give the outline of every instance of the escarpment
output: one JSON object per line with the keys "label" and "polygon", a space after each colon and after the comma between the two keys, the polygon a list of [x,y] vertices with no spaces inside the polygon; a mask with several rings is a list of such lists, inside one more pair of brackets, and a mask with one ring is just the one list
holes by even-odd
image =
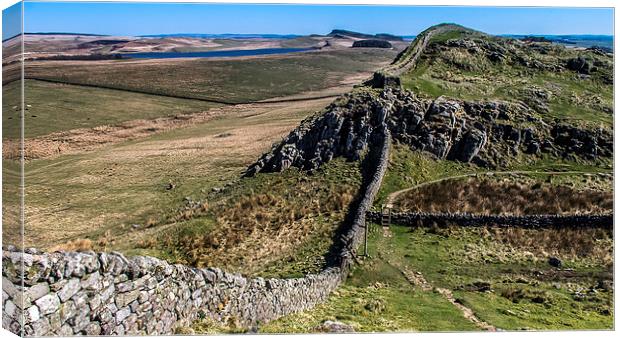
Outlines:
{"label": "escarpment", "polygon": [[[564,112],[580,102],[588,109],[611,113],[610,108],[600,98],[570,95],[549,80],[557,77],[565,81],[599,81],[604,84],[609,82],[609,55],[593,56],[589,54],[573,59],[563,46],[496,37],[452,24],[442,24],[427,29],[387,67],[377,72],[359,88],[337,100],[320,113],[308,119],[247,169],[245,176],[252,176],[260,172],[276,172],[295,167],[305,170],[314,170],[337,156],[357,161],[374,140],[373,133],[382,122],[387,125],[394,141],[407,145],[413,150],[425,151],[439,158],[473,163],[479,166],[491,168],[507,167],[512,163],[534,161],[546,156],[578,161],[590,161],[613,156],[613,135],[611,129],[573,119],[562,119]],[[425,93],[403,89],[402,84],[420,62],[432,65],[437,61],[452,71],[478,75],[432,74],[432,76],[446,76],[446,82],[491,81],[488,86],[492,88],[492,79],[486,79],[485,70],[503,69],[516,76],[504,82],[506,95],[489,95],[473,93],[460,98],[448,94],[431,97]],[[546,81],[544,86],[522,85],[518,77],[533,75]]]}
{"label": "escarpment", "polygon": [[532,116],[532,109],[524,105],[501,101],[471,102],[440,97],[435,100],[420,99],[412,91],[389,87],[381,90],[364,88],[346,95],[329,106],[321,113],[304,121],[283,140],[247,169],[245,176],[252,176],[260,172],[279,172],[293,166],[305,170],[314,170],[335,157],[342,157],[352,160],[360,159],[373,141],[375,132],[382,123],[386,124],[394,140],[407,145],[413,150],[425,151],[439,158],[464,162],[472,162],[480,166],[492,168],[501,167],[517,156],[522,156],[526,159],[545,154],[562,157],[587,160],[612,156],[613,138],[611,132],[601,129],[592,130],[564,124],[550,125]]}

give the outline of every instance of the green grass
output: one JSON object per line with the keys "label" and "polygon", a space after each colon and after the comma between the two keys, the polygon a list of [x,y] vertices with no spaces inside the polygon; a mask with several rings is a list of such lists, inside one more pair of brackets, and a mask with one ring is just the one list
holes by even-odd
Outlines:
{"label": "green grass", "polygon": [[[32,80],[25,80],[25,89],[26,105],[30,105],[25,112],[25,138],[31,138],[57,132],[80,128],[90,128],[103,125],[114,125],[128,120],[145,119],[150,119],[187,113],[205,111],[218,105],[201,101],[173,98],[122,91],[71,85],[65,85]],[[13,82],[3,87],[3,123],[8,125],[19,119],[20,111],[12,108],[20,105],[19,82]],[[19,137],[19,128],[4,129],[3,139]]]}
{"label": "green grass", "polygon": [[438,161],[429,154],[421,151],[412,151],[405,145],[395,144],[392,148],[390,162],[387,172],[383,180],[382,186],[375,200],[375,206],[379,206],[384,203],[388,195],[392,192],[407,188],[427,181],[431,181],[439,178],[482,171],[482,169],[469,164],[466,164],[453,161],[442,160]]}
{"label": "green grass", "polygon": [[366,260],[353,270],[345,285],[334,292],[326,303],[304,312],[283,317],[260,327],[260,333],[300,333],[317,332],[316,328],[326,320],[337,320],[351,325],[359,332],[400,332],[423,331],[473,331],[477,328],[462,316],[460,312],[438,293],[431,291],[424,291],[409,284],[400,271],[378,257],[386,247],[379,231],[373,231],[370,236],[369,253],[373,258]]}
{"label": "green grass", "polygon": [[[546,91],[551,95],[548,102],[549,112],[536,112],[535,115],[549,121],[556,119],[564,120],[576,124],[587,124],[595,127],[600,126],[610,128],[613,122],[613,114],[605,110],[613,109],[613,86],[602,83],[597,72],[588,79],[579,79],[577,73],[567,70],[556,72],[536,70],[522,66],[513,62],[495,63],[489,61],[483,53],[473,54],[462,48],[451,47],[439,54],[427,51],[418,63],[417,67],[402,76],[402,83],[405,88],[413,90],[419,95],[431,98],[435,98],[443,95],[464,100],[489,100],[522,101],[528,105],[532,95],[523,89],[530,88],[538,88]],[[561,63],[569,57],[574,57],[579,53],[569,50],[555,50],[549,55],[529,51],[528,57],[546,62],[555,58]],[[433,38],[434,43],[442,43],[449,39],[460,37],[461,32],[450,31]]]}
{"label": "green grass", "polygon": [[298,314],[290,315],[267,324],[260,328],[260,333],[305,333],[320,332],[317,328],[324,322],[328,320],[343,322],[350,325],[358,332],[400,332],[423,331],[472,331],[476,330],[475,326],[464,319],[457,310],[437,293],[413,290],[410,285],[394,286],[387,286],[381,285],[361,287],[357,287],[346,285],[333,294],[325,304],[318,305],[315,309]]}
{"label": "green grass", "polygon": [[[410,284],[403,274],[404,269],[420,272],[432,286],[451,289],[457,300],[473,310],[477,317],[496,327],[507,330],[533,329],[540,330],[611,329],[613,325],[613,292],[600,291],[584,300],[574,300],[573,290],[595,286],[598,280],[611,278],[611,266],[604,262],[576,257],[570,258],[561,252],[557,255],[574,271],[572,277],[550,278],[553,268],[547,265],[545,255],[529,252],[523,247],[500,244],[483,228],[421,228],[413,229],[396,225],[391,226],[392,237],[383,237],[378,226],[372,225],[369,239],[369,256],[353,269],[344,285],[330,295],[328,301],[310,310],[288,315],[258,327],[260,333],[305,333],[320,332],[319,326],[327,320],[343,322],[350,325],[358,332],[463,331],[479,330],[473,323],[465,319],[461,312],[436,291],[426,291]],[[234,327],[208,325],[203,321],[198,321],[191,326],[195,333],[211,333],[234,332]],[[491,286],[491,291],[478,291],[475,286],[477,282],[484,282]],[[600,243],[611,252],[613,239],[608,235]],[[519,236],[538,237],[538,229]],[[588,236],[602,236],[599,231]]]}
{"label": "green grass", "polygon": [[133,90],[156,94],[176,95],[186,97],[221,100],[228,102],[247,102],[317,90],[336,85],[341,79],[362,71],[373,71],[383,62],[387,62],[394,57],[395,51],[369,50],[360,51],[350,50],[305,53],[293,55],[240,59],[212,60],[208,59],[125,61],[76,63],[76,62],[40,64],[36,67],[26,68],[26,75],[32,77],[64,81],[77,84],[99,85],[113,88]]}
{"label": "green grass", "polygon": [[[613,316],[602,314],[605,309],[610,310],[613,292],[598,292],[591,300],[579,301],[572,298],[571,290],[580,287],[586,289],[596,285],[598,279],[610,278],[608,262],[589,257],[571,256],[566,252],[567,248],[560,248],[558,252],[552,253],[564,260],[566,267],[574,268],[574,276],[554,280],[547,277],[540,277],[537,273],[547,274],[554,270],[546,262],[545,250],[530,252],[527,248],[496,242],[497,238],[487,234],[483,228],[458,228],[447,230],[428,228],[411,229],[399,226],[392,226],[393,238],[384,250],[392,260],[422,273],[432,285],[456,290],[455,297],[462,300],[483,320],[502,329],[551,329],[555,330],[570,329],[610,329],[613,325]],[[479,281],[490,283],[492,292],[483,292],[469,289],[471,285]],[[525,297],[514,301],[503,295],[512,290],[523,290]],[[611,251],[613,241],[609,235],[602,235],[599,244]],[[523,232],[518,235],[527,238],[535,238],[543,234],[536,230]],[[534,295],[542,295],[544,302],[540,303],[533,300]],[[601,232],[594,232],[587,236],[601,236]],[[574,236],[586,236],[575,231]],[[498,236],[505,236],[500,229]]]}

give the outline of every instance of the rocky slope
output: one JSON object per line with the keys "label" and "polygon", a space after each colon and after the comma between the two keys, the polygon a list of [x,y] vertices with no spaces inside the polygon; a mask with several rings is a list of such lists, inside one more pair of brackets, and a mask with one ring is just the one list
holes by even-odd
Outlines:
{"label": "rocky slope", "polygon": [[541,121],[524,127],[518,126],[531,120],[528,107],[501,102],[473,102],[454,100],[443,97],[434,100],[420,99],[413,92],[397,88],[375,89],[363,88],[345,96],[328,107],[324,112],[306,120],[247,170],[246,176],[252,176],[259,172],[278,172],[294,166],[308,171],[316,169],[338,155],[354,161],[363,156],[369,145],[374,139],[374,133],[381,124],[385,123],[396,141],[409,145],[414,150],[421,150],[434,154],[437,158],[476,163],[481,166],[494,168],[503,166],[509,157],[520,155],[533,157],[543,154],[559,157],[569,157],[587,160],[611,156],[613,148],[613,135],[605,129],[594,131],[564,124],[550,125]]}
{"label": "rocky slope", "polygon": [[[402,88],[400,74],[408,74],[415,68],[420,58],[428,57],[428,52],[450,55],[452,46],[471,49],[484,55],[489,62],[515,62],[534,71],[541,69],[548,71],[568,71],[595,77],[603,82],[607,81],[608,71],[603,61],[593,61],[583,57],[563,59],[557,57],[541,58],[522,54],[521,41],[491,37],[456,25],[441,25],[423,32],[395,61],[391,66],[379,72],[362,86],[334,102],[322,112],[306,120],[247,170],[246,177],[261,172],[277,172],[293,167],[309,170],[317,169],[321,164],[339,156],[355,161],[363,156],[378,127],[384,124],[389,128],[394,141],[409,145],[412,150],[423,150],[439,158],[473,163],[490,168],[504,167],[516,159],[533,160],[546,156],[581,161],[593,161],[602,157],[611,157],[613,153],[613,131],[609,128],[599,127],[550,118],[544,114],[545,104],[544,96],[528,87],[521,88],[525,100],[511,100],[483,96],[474,100],[441,95],[435,98]],[[543,47],[536,45],[527,48],[547,48],[549,54],[555,48],[565,48],[548,44]]]}

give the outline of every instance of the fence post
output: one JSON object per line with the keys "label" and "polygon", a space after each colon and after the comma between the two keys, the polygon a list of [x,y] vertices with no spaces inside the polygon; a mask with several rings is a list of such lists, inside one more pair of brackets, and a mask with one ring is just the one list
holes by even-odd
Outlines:
{"label": "fence post", "polygon": [[368,257],[368,229],[369,223],[367,219],[366,218],[364,229],[365,227],[364,234],[364,257]]}

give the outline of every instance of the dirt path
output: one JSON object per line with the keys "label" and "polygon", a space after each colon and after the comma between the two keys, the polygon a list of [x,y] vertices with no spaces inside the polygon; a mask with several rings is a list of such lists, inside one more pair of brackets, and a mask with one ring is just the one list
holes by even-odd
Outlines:
{"label": "dirt path", "polygon": [[412,286],[419,287],[424,291],[429,292],[435,290],[442,295],[454,306],[460,310],[465,318],[473,323],[480,328],[487,331],[497,331],[496,327],[482,320],[476,316],[472,309],[469,308],[457,300],[453,295],[451,290],[443,288],[435,287],[427,281],[421,272],[415,272],[406,267],[402,267],[398,264],[388,263],[398,269]]}
{"label": "dirt path", "polygon": [[493,332],[498,330],[492,325],[487,323],[479,318],[474,314],[473,310],[467,307],[456,299],[454,297],[451,290],[442,288],[435,288],[440,293],[452,304],[456,307],[462,312],[464,317],[473,323],[480,328],[487,331],[491,331]]}
{"label": "dirt path", "polygon": [[481,173],[474,173],[450,176],[434,180],[421,183],[408,188],[403,189],[393,192],[389,194],[386,200],[386,205],[391,208],[392,208],[396,199],[401,195],[412,190],[428,185],[437,183],[449,180],[469,177],[484,176],[502,175],[525,174],[533,174],[556,175],[593,174],[591,172],[577,171],[550,171],[546,172],[538,171],[521,171],[518,170],[514,171],[492,171]]}
{"label": "dirt path", "polygon": [[[381,246],[385,249],[377,252],[378,258],[399,271],[407,281],[410,284],[414,287],[418,287],[425,292],[437,291],[439,293],[454,306],[460,310],[465,318],[470,321],[482,330],[491,331],[497,331],[497,328],[477,317],[472,309],[469,308],[457,300],[453,295],[451,290],[443,288],[435,287],[429,282],[426,279],[421,272],[411,270],[409,266],[396,262],[389,258],[394,256],[394,250],[390,245],[386,243],[387,239],[379,239],[384,245]],[[386,232],[385,227],[383,238],[387,238],[392,237],[388,227],[387,232],[390,236],[386,236]]]}

